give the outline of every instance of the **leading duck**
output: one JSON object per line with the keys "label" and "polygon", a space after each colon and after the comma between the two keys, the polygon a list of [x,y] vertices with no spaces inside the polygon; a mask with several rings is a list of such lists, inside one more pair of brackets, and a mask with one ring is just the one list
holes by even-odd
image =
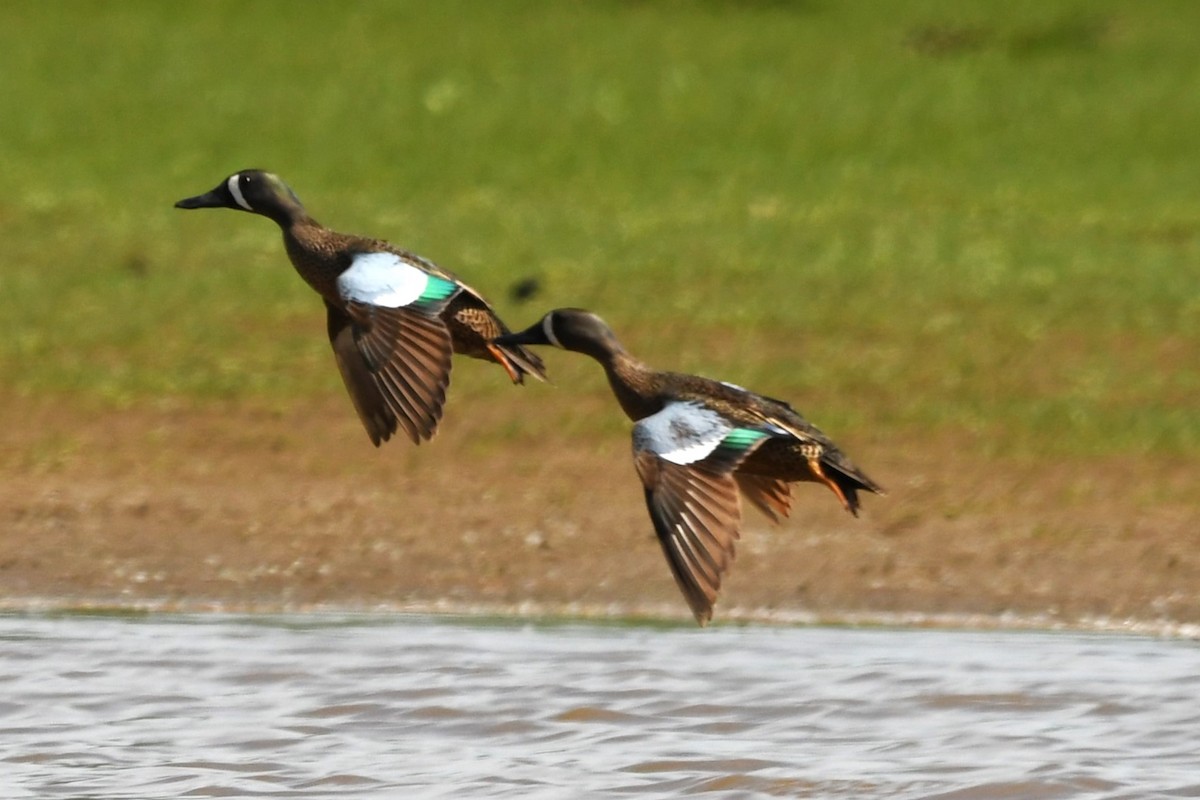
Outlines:
{"label": "leading duck", "polygon": [[480,294],[428,260],[381,240],[331,231],[311,218],[293,191],[276,175],[259,170],[243,170],[227,177],[211,191],[176,202],[177,209],[226,208],[267,216],[281,227],[286,252],[298,273],[324,300],[327,310],[327,332],[343,379],[358,414],[372,442],[378,446],[400,429],[415,443],[432,438],[442,417],[453,351],[500,364],[514,383],[522,383],[526,374],[545,380],[544,367],[539,357],[520,346],[493,344],[494,336],[510,332]]}
{"label": "leading duck", "polygon": [[860,490],[881,494],[883,489],[846,458],[832,441],[787,404],[734,385],[692,375],[655,370],[628,353],[602,318],[586,310],[566,308],[548,312],[543,319],[522,332],[499,336],[494,343],[503,346],[549,345],[588,355],[599,362],[622,409],[633,422],[633,454],[652,522],[674,577],[699,624],[710,621],[723,576],[733,562],[741,521],[739,491],[774,522],[790,514],[792,482],[815,481],[828,487],[848,511],[857,516]]}

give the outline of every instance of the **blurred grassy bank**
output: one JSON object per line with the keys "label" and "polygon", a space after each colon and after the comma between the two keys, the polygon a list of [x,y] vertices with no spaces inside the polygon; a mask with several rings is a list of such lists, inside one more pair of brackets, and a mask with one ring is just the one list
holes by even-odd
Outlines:
{"label": "blurred grassy bank", "polygon": [[[246,166],[279,171],[323,223],[390,239],[444,264],[488,295],[514,327],[557,305],[589,306],[609,319],[632,350],[657,365],[706,373],[789,399],[831,433],[880,447],[929,435],[999,453],[1200,455],[1200,47],[1200,3],[768,2],[111,3],[22,0],[0,4],[0,225],[5,234],[0,279],[0,384],[11,398],[66,397],[90,406],[234,403],[266,407],[343,394],[326,342],[321,304],[290,270],[271,222],[223,211],[180,213],[171,204]],[[585,431],[624,427],[616,409],[580,420],[569,400],[608,392],[593,364],[552,353],[556,389],[511,390],[499,370],[459,363],[450,403],[463,416],[473,403],[522,404],[532,425],[569,424]],[[521,303],[508,290],[521,279],[537,278],[541,293]]]}

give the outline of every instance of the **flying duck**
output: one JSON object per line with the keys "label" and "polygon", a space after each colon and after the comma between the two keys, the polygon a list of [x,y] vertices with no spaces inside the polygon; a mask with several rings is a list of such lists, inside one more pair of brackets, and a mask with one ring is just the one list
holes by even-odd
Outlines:
{"label": "flying duck", "polygon": [[509,331],[484,298],[448,271],[419,256],[381,240],[332,231],[311,218],[293,191],[277,175],[257,169],[234,172],[209,192],[175,202],[177,209],[226,208],[265,216],[280,225],[287,254],[300,276],[323,298],[327,311],[327,331],[342,378],[370,439],[377,447],[400,429],[416,444],[433,437],[442,415],[454,352],[500,364],[514,383],[521,383],[527,374],[544,381],[545,373],[541,359],[521,346],[495,344],[493,339]]}
{"label": "flying duck", "polygon": [[882,495],[883,489],[853,464],[827,436],[783,401],[760,395],[735,385],[693,375],[655,370],[630,354],[600,317],[584,309],[560,308],[552,311],[526,330],[496,338],[499,346],[551,345],[590,356],[603,366],[614,395],[627,416],[633,421],[633,458],[644,487],[645,501],[658,538],[675,579],[699,624],[710,621],[723,576],[732,565],[741,524],[739,492],[775,522],[789,515],[792,503],[791,482],[811,481],[827,486],[847,511],[857,516],[860,490]]}

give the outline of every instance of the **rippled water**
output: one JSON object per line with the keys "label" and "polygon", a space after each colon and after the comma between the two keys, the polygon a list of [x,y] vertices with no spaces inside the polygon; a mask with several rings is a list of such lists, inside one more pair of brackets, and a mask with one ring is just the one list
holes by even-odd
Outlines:
{"label": "rippled water", "polygon": [[760,627],[707,629],[562,625],[487,624],[428,618],[55,617],[11,615],[0,619],[0,795],[13,798],[278,797],[453,797],[574,798],[644,796],[915,798],[1131,798],[1200,796],[1200,647],[1190,641],[1095,635]]}

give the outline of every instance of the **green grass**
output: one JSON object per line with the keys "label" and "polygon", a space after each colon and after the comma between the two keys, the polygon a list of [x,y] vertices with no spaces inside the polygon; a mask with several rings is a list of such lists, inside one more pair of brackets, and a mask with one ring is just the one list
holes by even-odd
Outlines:
{"label": "green grass", "polygon": [[[25,1],[0,4],[0,224],[5,234],[0,303],[8,334],[0,340],[0,381],[12,393],[117,405],[159,402],[281,402],[342,391],[326,348],[320,304],[288,267],[271,222],[228,212],[178,212],[170,206],[242,167],[266,166],[287,178],[317,218],[336,228],[386,237],[450,267],[490,296],[514,327],[557,305],[585,305],[605,315],[635,352],[664,367],[699,371],[791,399],[830,432],[867,431],[881,444],[926,433],[958,436],[987,452],[1200,455],[1200,159],[1195,144],[1200,125],[1200,5],[1186,2],[706,2],[118,3]],[[605,392],[594,366],[551,355],[558,392],[533,399],[467,367],[456,374],[456,403],[499,401],[565,405],[570,392]],[[524,306],[507,298],[507,287],[528,275],[540,278],[544,291]]]}

